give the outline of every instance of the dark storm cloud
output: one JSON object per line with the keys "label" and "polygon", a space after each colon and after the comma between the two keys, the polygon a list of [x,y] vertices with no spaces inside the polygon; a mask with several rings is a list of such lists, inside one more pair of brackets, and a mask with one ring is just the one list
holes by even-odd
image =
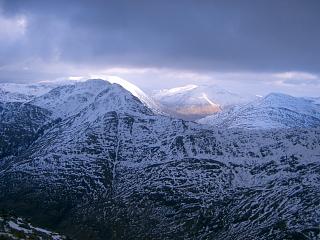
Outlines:
{"label": "dark storm cloud", "polygon": [[45,61],[61,61],[65,63],[108,66],[163,67],[203,70],[230,71],[308,71],[318,73],[320,60],[320,0],[253,0],[249,1],[241,0],[233,0],[209,1],[203,0],[185,1],[173,0],[143,1],[139,0],[115,1],[58,1],[7,0],[1,2],[2,14],[9,19],[19,15],[26,16],[28,23],[25,35],[13,43],[0,44],[0,64],[19,61],[29,58],[39,58]]}

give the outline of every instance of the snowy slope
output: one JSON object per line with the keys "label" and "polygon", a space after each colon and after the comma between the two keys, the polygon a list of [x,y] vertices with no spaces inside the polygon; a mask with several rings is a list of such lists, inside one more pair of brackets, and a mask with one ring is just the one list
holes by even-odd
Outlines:
{"label": "snowy slope", "polygon": [[302,98],[298,98],[283,94],[272,93],[263,98],[248,104],[242,106],[238,106],[226,111],[224,111],[218,114],[206,117],[200,120],[199,123],[212,125],[227,128],[267,129],[274,128],[303,128],[316,127],[320,126],[320,105],[315,104],[313,100]]}
{"label": "snowy slope", "polygon": [[121,78],[113,76],[109,76],[111,77],[106,78],[106,82],[107,81],[111,83],[115,83],[120,85],[129,92],[136,97],[149,108],[156,112],[161,113],[159,105],[149,96],[139,88],[135,85]]}
{"label": "snowy slope", "polygon": [[[109,89],[117,89],[122,87],[116,83],[110,83],[109,81],[98,79],[91,79],[91,80],[75,82],[71,85],[64,85],[53,89],[48,93],[43,95],[36,98],[32,101],[30,103],[37,106],[45,108],[53,112],[53,117],[58,118],[65,118],[80,112],[80,111],[88,106],[93,103],[96,99],[101,94]],[[156,112],[158,110],[155,105],[151,102],[145,94],[132,84],[124,81],[120,83],[130,89],[131,93],[139,99],[148,107],[149,107]],[[106,103],[105,110],[118,107],[116,102],[113,106]],[[119,82],[119,79],[113,79],[114,82]],[[115,94],[115,99],[118,97],[116,92]],[[118,96],[121,97],[121,94]]]}
{"label": "snowy slope", "polygon": [[311,101],[315,104],[320,105],[320,97],[307,97],[306,99],[310,100]]}
{"label": "snowy slope", "polygon": [[160,102],[163,106],[166,111],[176,116],[191,120],[198,119],[205,116],[221,111],[223,109],[233,105],[247,102],[253,99],[252,97],[243,97],[233,93],[227,91],[215,85],[187,85],[187,86],[176,88],[160,90],[153,95],[153,98]]}
{"label": "snowy slope", "polygon": [[35,239],[39,240],[43,239],[50,240],[63,240],[68,238],[64,236],[54,232],[49,231],[49,230],[33,226],[30,223],[23,219],[18,217],[11,216],[8,214],[0,214],[0,238],[3,239],[7,240],[26,239]]}
{"label": "snowy slope", "polygon": [[20,93],[10,92],[7,91],[0,88],[0,102],[27,102],[33,99],[35,97],[32,95],[28,95]]}
{"label": "snowy slope", "polygon": [[36,97],[40,96],[48,92],[54,88],[63,85],[69,84],[73,84],[73,81],[69,81],[65,81],[45,82],[41,82],[28,84],[6,83],[0,83],[0,101],[5,102],[28,102],[32,100]]}
{"label": "snowy slope", "polygon": [[[216,128],[155,114],[133,95],[118,85],[96,80],[57,89],[57,93],[48,98],[48,104],[57,113],[61,109],[65,117],[49,126],[21,153],[5,158],[6,168],[0,168],[0,208],[11,209],[51,225],[52,229],[66,234],[75,239],[242,239],[316,239],[319,223],[319,188],[320,181],[319,174],[320,130],[313,128],[263,131],[257,130],[252,131]],[[278,96],[271,96],[264,104],[282,106]],[[13,116],[15,122],[20,120],[19,107]],[[291,108],[298,107],[292,99]],[[81,107],[76,103],[85,98]],[[304,110],[305,114],[312,110]]]}
{"label": "snowy slope", "polygon": [[28,96],[39,96],[44,94],[48,92],[52,89],[62,84],[66,84],[63,82],[40,82],[38,83],[27,84],[7,83],[1,83],[0,85],[0,89],[1,89],[6,92],[20,94]]}
{"label": "snowy slope", "polygon": [[0,83],[0,88],[8,92],[14,93],[18,93],[31,96],[38,96],[43,94],[49,91],[54,87],[56,87],[56,85],[54,83],[53,85],[49,83],[42,83],[26,84],[6,83],[2,83],[1,85]]}

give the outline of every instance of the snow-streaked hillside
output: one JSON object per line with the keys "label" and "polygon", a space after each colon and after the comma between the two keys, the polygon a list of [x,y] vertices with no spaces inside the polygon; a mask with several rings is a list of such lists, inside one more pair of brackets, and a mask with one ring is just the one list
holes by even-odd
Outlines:
{"label": "snow-streaked hillside", "polygon": [[0,167],[3,163],[3,158],[10,155],[16,155],[20,153],[24,150],[38,137],[37,134],[40,129],[46,124],[48,124],[52,121],[51,117],[51,113],[47,110],[30,104],[17,102],[5,102],[7,103],[0,102]]}
{"label": "snow-streaked hillside", "polygon": [[[284,131],[274,130],[247,130],[216,128],[156,114],[136,97],[119,85],[99,80],[91,81],[57,88],[47,94],[48,98],[40,100],[47,110],[30,105],[32,112],[40,113],[24,123],[21,118],[35,115],[20,109],[20,105],[11,107],[0,120],[5,124],[9,120],[27,126],[37,126],[26,148],[19,152],[6,153],[1,159],[0,170],[0,208],[15,210],[19,216],[30,217],[46,224],[50,228],[76,239],[188,239],[263,239],[316,239],[319,223],[319,176],[320,128],[288,129]],[[262,105],[282,107],[283,95],[270,95]],[[64,119],[45,124],[51,115],[50,108],[56,114],[63,112]],[[297,107],[295,100],[291,99],[290,108]],[[87,99],[78,107],[79,100]],[[313,111],[304,109],[304,114]]]}
{"label": "snow-streaked hillside", "polygon": [[17,217],[11,216],[8,214],[0,214],[0,239],[7,240],[15,240],[19,239],[24,240],[65,240],[68,238],[55,232],[48,231],[49,230],[33,226],[33,225],[24,219]]}
{"label": "snow-streaked hillside", "polygon": [[307,128],[320,126],[320,105],[316,104],[313,99],[298,98],[283,94],[276,93],[272,93],[263,98],[241,106],[237,106],[230,109],[211,116],[206,117],[198,121],[199,123],[212,125],[225,128],[235,128],[258,129],[283,128]]}
{"label": "snow-streaked hillside", "polygon": [[160,102],[162,104],[164,111],[168,112],[173,115],[179,117],[186,119],[194,120],[221,111],[221,109],[227,108],[233,105],[242,104],[254,99],[254,97],[243,97],[225,90],[215,85],[187,85],[187,86],[169,89],[161,90],[153,94],[153,98]]}

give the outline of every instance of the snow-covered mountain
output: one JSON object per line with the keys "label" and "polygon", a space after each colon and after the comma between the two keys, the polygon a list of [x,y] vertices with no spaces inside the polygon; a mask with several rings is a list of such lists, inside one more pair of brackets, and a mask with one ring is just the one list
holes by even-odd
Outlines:
{"label": "snow-covered mountain", "polygon": [[0,83],[0,101],[5,102],[27,102],[38,96],[42,95],[48,92],[52,89],[62,84],[62,85],[67,83],[64,82],[41,82],[37,83],[28,84],[6,83]]}
{"label": "snow-covered mountain", "polygon": [[158,91],[153,94],[153,98],[160,102],[162,105],[164,110],[172,115],[186,119],[193,120],[201,118],[212,114],[221,111],[221,109],[227,108],[233,105],[242,104],[254,99],[254,97],[249,96],[245,97],[235,94],[221,88],[221,87],[214,85],[187,85],[187,86],[169,89],[166,89]]}
{"label": "snow-covered mountain", "polygon": [[306,99],[310,100],[311,101],[315,104],[320,105],[320,97],[307,97]]}
{"label": "snow-covered mountain", "polygon": [[[97,101],[98,98],[105,92],[111,89],[113,90],[114,100],[123,97],[120,93],[119,97],[116,89],[122,88],[118,83],[129,88],[132,95],[133,95],[148,107],[156,112],[159,110],[156,105],[141,90],[132,84],[124,80],[118,79],[114,80],[115,83],[110,83],[110,81],[103,80],[99,79],[93,79],[93,80],[74,82],[74,84],[69,85],[65,85],[55,88],[46,94],[40,96],[36,98],[32,101],[30,103],[37,106],[45,108],[49,110],[53,113],[53,117],[58,118],[65,118],[80,112],[91,104]],[[116,102],[112,103],[108,102],[110,103],[105,103],[104,110],[109,110],[112,108],[120,108],[120,104],[118,107]]]}
{"label": "snow-covered mountain", "polygon": [[298,98],[283,94],[272,93],[263,98],[242,106],[237,106],[226,111],[221,112],[217,114],[200,119],[198,122],[204,124],[208,124],[224,128],[235,128],[258,129],[285,128],[301,128],[320,127],[320,105],[317,105],[314,100],[302,98]]}
{"label": "snow-covered mountain", "polygon": [[[20,216],[26,216],[45,227],[65,234],[75,239],[240,239],[315,239],[319,232],[320,182],[319,174],[320,128],[289,129],[285,131],[223,129],[172,118],[157,114],[120,85],[94,80],[76,86],[55,90],[48,102],[57,100],[59,104],[42,104],[49,109],[34,107],[41,115],[29,119],[36,127],[31,135],[36,137],[22,151],[6,154],[0,161],[0,181],[0,208],[13,210]],[[5,118],[0,117],[0,123],[15,122],[22,124],[21,119],[34,114],[21,114],[18,106],[6,112]],[[65,114],[63,119],[48,122],[60,107]],[[82,108],[73,108],[75,100],[88,98]],[[101,91],[93,97],[89,93],[99,87]],[[78,90],[86,84],[91,85],[87,90]]]}
{"label": "snow-covered mountain", "polygon": [[[48,104],[53,111],[54,103],[60,104],[64,103],[68,97],[73,98],[73,104],[76,104],[77,100],[78,100],[81,105],[86,99],[77,99],[77,96],[84,94],[84,98],[88,98],[95,95],[106,87],[108,82],[118,84],[127,90],[155,112],[161,113],[160,108],[156,102],[139,88],[135,85],[121,78],[113,76],[109,76],[100,81],[100,86],[97,82],[93,83],[82,80],[67,80],[51,81],[28,84],[4,83],[0,83],[0,102],[33,102],[33,104],[41,106]],[[54,99],[53,95],[60,95],[62,99]],[[77,106],[64,106],[67,107],[71,107],[71,109],[77,108]],[[47,95],[53,88],[54,92]],[[58,93],[58,91],[68,91],[68,93],[64,92]],[[70,89],[74,89],[72,93]]]}
{"label": "snow-covered mountain", "polygon": [[0,88],[0,102],[27,102],[33,99],[34,97],[33,95],[29,95],[18,93],[13,92],[9,92]]}
{"label": "snow-covered mountain", "polygon": [[0,88],[8,92],[14,93],[18,93],[30,96],[39,96],[49,91],[53,88],[58,86],[59,85],[55,82],[42,82],[38,83],[28,84],[8,83],[2,83],[0,84]]}

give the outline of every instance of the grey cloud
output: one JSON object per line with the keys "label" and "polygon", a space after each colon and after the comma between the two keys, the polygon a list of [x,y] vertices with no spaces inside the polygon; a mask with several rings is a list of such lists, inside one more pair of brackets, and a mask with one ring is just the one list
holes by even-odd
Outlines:
{"label": "grey cloud", "polygon": [[316,0],[303,1],[299,0],[259,0],[253,1],[247,0],[193,1],[189,0],[181,1],[177,0],[97,1],[70,0],[66,1],[2,0],[0,4],[3,14],[8,18],[23,14],[28,17],[28,27],[25,37],[20,41],[4,47],[0,46],[0,64],[12,63],[30,58],[40,58],[48,62],[57,61],[73,64],[81,64],[99,66],[163,67],[200,70],[235,71],[300,71],[319,72],[320,52],[320,31],[318,25],[320,21],[320,2]]}
{"label": "grey cloud", "polygon": [[320,79],[318,78],[316,79],[287,79],[282,82],[286,84],[297,85],[320,85]]}

